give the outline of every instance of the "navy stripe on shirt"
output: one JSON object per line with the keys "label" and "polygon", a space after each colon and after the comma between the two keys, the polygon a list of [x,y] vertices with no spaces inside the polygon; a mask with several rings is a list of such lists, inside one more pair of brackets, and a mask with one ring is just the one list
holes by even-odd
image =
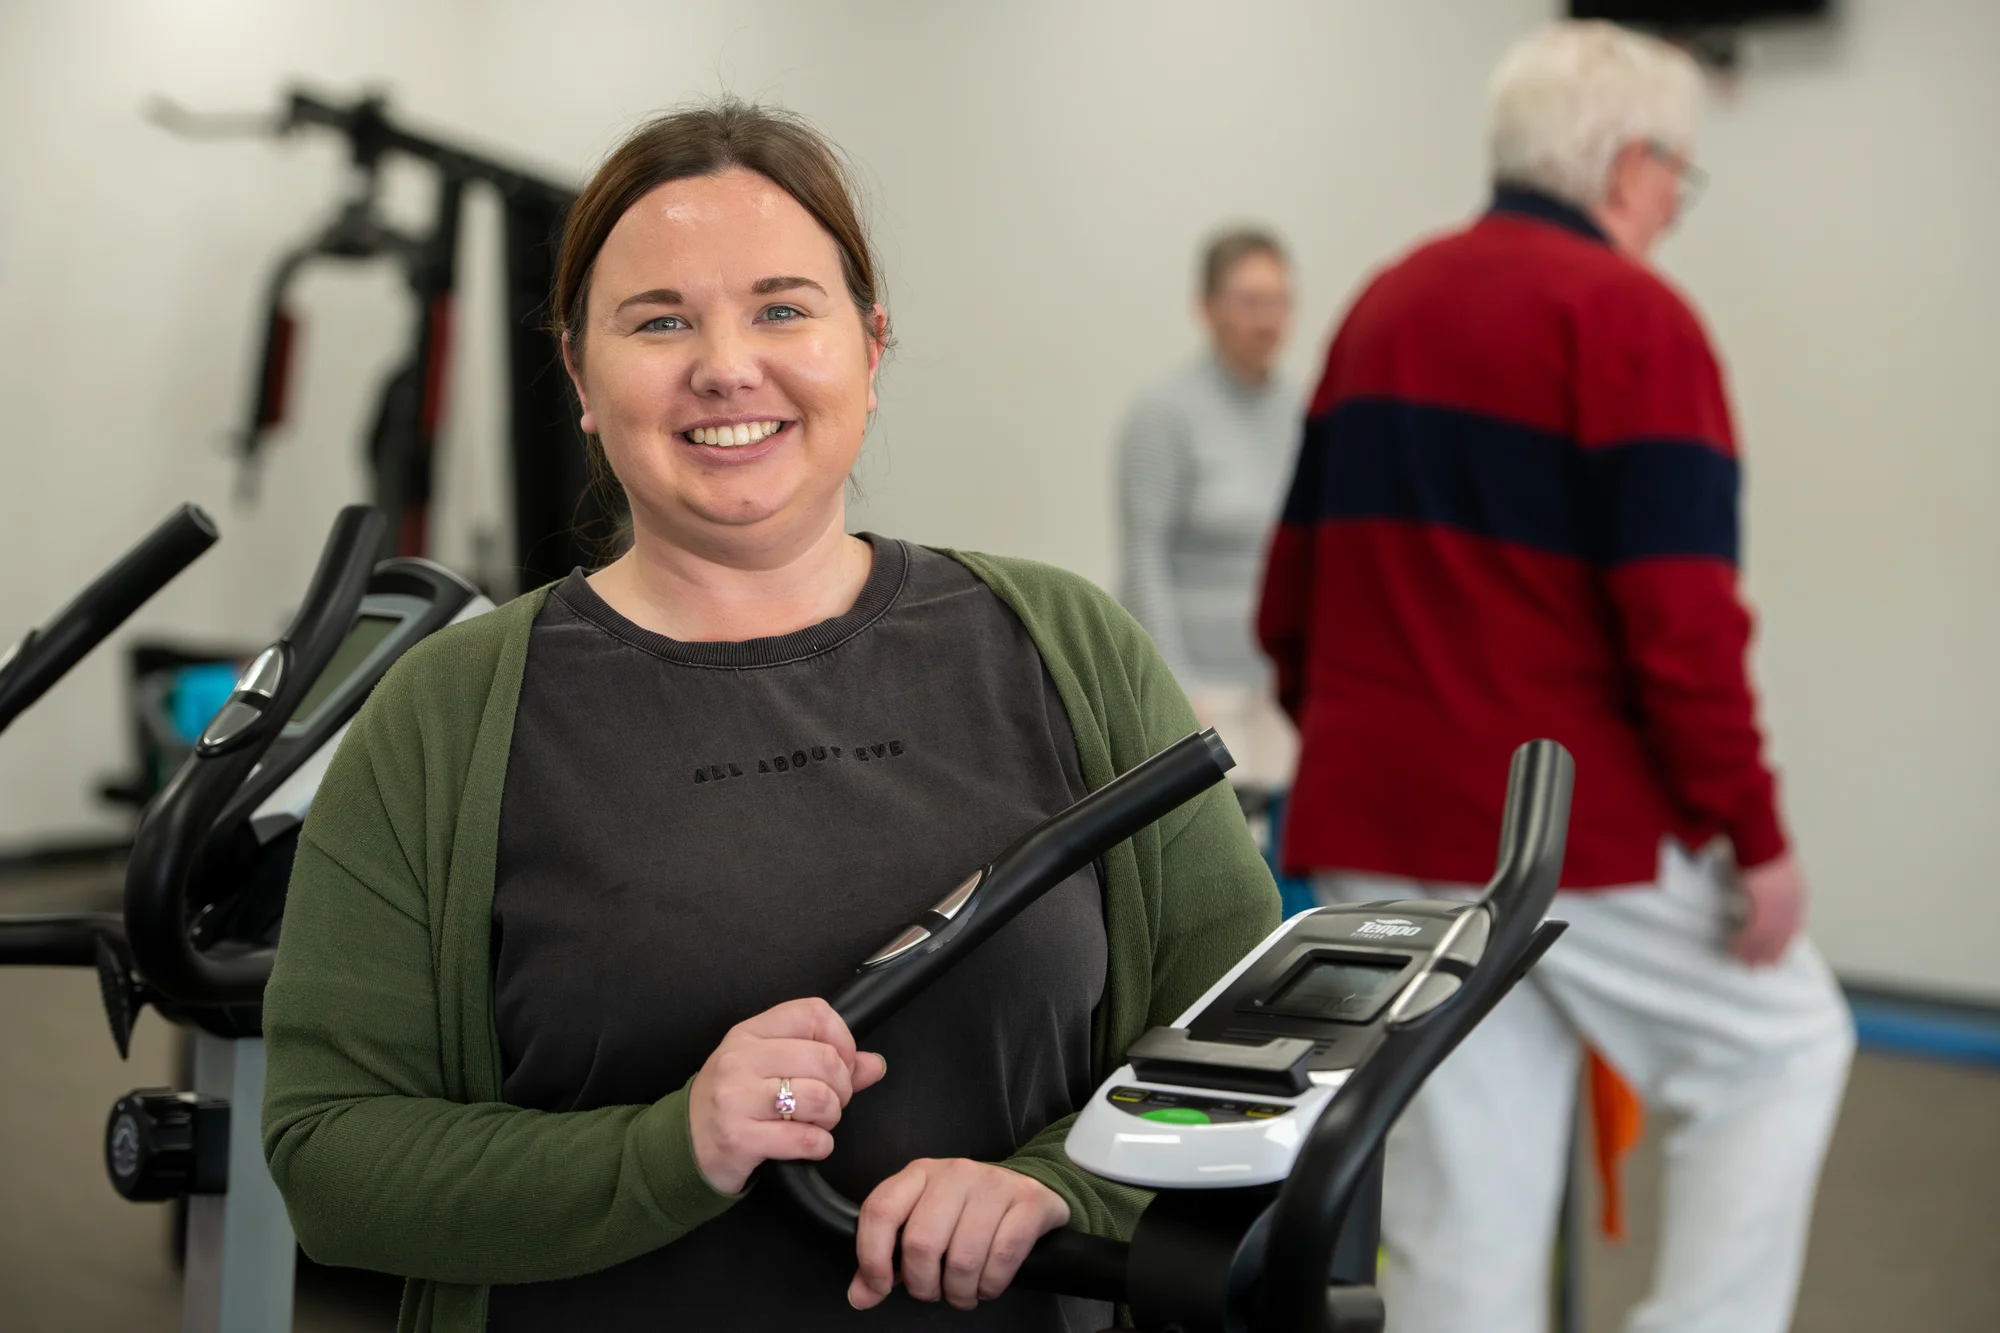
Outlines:
{"label": "navy stripe on shirt", "polygon": [[1658,557],[1691,556],[1737,561],[1736,460],[1699,441],[1644,439],[1582,452],[1565,436],[1464,411],[1377,398],[1350,400],[1308,422],[1298,468],[1283,516],[1293,524],[1372,519],[1426,523],[1604,565]]}

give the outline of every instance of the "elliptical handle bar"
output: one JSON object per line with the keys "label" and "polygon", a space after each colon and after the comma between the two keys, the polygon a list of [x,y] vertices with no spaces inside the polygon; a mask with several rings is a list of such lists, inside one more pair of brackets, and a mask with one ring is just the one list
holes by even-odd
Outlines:
{"label": "elliptical handle bar", "polygon": [[39,629],[32,630],[0,659],[0,731],[46,692],[84,656],[217,541],[219,532],[210,516],[194,504],[182,504]]}
{"label": "elliptical handle bar", "polygon": [[[1183,738],[1029,831],[878,951],[829,1002],[857,1038],[887,1018],[950,966],[1058,884],[1128,838],[1222,780],[1235,761],[1213,728]],[[853,1238],[860,1208],[829,1185],[810,1162],[788,1161],[767,1164],[780,1187],[812,1218],[833,1232]],[[1054,1233],[1043,1242],[1076,1250],[1076,1258],[1087,1262],[1097,1253],[1090,1237]]]}
{"label": "elliptical handle bar", "polygon": [[1436,1007],[1388,1028],[1378,1046],[1331,1101],[1310,1132],[1270,1212],[1269,1246],[1254,1328],[1318,1333],[1334,1328],[1328,1279],[1343,1223],[1388,1132],[1424,1080],[1561,934],[1561,923],[1543,923],[1560,881],[1575,766],[1569,753],[1554,740],[1536,740],[1521,746],[1513,755],[1496,872],[1480,902],[1492,917],[1487,945],[1454,994]]}
{"label": "elliptical handle bar", "polygon": [[269,976],[274,952],[269,946],[231,951],[227,957],[203,953],[189,937],[188,885],[214,824],[346,638],[373,571],[387,524],[380,510],[352,504],[338,514],[309,587],[292,624],[245,672],[190,756],[145,813],[137,831],[127,871],[125,891],[126,932],[136,968],[157,991],[182,1004],[205,1006],[256,1003]]}

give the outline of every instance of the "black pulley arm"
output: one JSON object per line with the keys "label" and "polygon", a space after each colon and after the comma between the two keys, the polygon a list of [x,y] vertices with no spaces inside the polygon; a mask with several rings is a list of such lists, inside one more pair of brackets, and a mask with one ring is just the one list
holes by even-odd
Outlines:
{"label": "black pulley arm", "polygon": [[[1222,780],[1235,761],[1212,728],[1184,738],[1030,831],[939,901],[868,959],[829,1002],[857,1038],[881,1023],[969,951],[1058,884],[1140,830]],[[811,1217],[831,1231],[852,1238],[856,1230],[860,1208],[826,1182],[812,1163],[771,1162],[765,1167],[777,1184]],[[1081,1273],[1101,1290],[1114,1280],[1122,1287],[1122,1245],[1069,1231],[1045,1236],[1029,1263],[1038,1270],[1054,1263],[1064,1274]]]}
{"label": "black pulley arm", "polygon": [[202,1006],[254,1003],[260,998],[275,953],[270,947],[232,948],[226,955],[205,953],[189,938],[189,880],[216,820],[274,740],[347,635],[372,574],[384,532],[385,518],[372,507],[355,505],[339,513],[305,598],[291,626],[245,670],[227,701],[206,728],[193,753],[147,810],[135,837],[124,889],[126,933],[134,964],[149,985],[180,1004]]}
{"label": "black pulley arm", "polygon": [[213,521],[199,507],[184,503],[46,623],[0,655],[0,731],[41,696],[85,655],[211,546],[219,537]]}
{"label": "black pulley arm", "polygon": [[[1257,1330],[1321,1333],[1379,1325],[1379,1306],[1370,1293],[1348,1293],[1328,1285],[1332,1259],[1342,1226],[1390,1129],[1426,1078],[1555,941],[1563,926],[1543,921],[1557,890],[1565,848],[1574,765],[1569,753],[1555,741],[1539,740],[1524,745],[1513,755],[1496,873],[1480,901],[1490,931],[1485,949],[1448,999],[1399,1021],[1393,1009],[1379,1045],[1354,1072],[1313,1126],[1271,1210],[1269,1245],[1250,1326]],[[1424,994],[1421,975],[1404,988],[1398,1000]]]}

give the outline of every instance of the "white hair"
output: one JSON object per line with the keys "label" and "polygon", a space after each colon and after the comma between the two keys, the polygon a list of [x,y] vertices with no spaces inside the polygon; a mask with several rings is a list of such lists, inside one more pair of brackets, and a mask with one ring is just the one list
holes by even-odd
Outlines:
{"label": "white hair", "polygon": [[1603,22],[1567,22],[1551,25],[1515,43],[1502,59],[1492,79],[1490,148],[1495,183],[1536,188],[1583,208],[1602,201],[1614,159],[1626,144],[1652,141],[1682,153],[1691,150],[1703,80],[1693,59],[1664,41]]}

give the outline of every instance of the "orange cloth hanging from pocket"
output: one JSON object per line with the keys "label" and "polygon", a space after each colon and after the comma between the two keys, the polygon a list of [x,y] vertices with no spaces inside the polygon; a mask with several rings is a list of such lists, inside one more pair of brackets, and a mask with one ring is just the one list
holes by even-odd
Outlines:
{"label": "orange cloth hanging from pocket", "polygon": [[1593,1132],[1594,1154],[1601,1190],[1600,1228],[1609,1239],[1622,1240],[1626,1234],[1622,1180],[1622,1163],[1643,1136],[1644,1106],[1625,1079],[1594,1050],[1588,1051],[1588,1086]]}

